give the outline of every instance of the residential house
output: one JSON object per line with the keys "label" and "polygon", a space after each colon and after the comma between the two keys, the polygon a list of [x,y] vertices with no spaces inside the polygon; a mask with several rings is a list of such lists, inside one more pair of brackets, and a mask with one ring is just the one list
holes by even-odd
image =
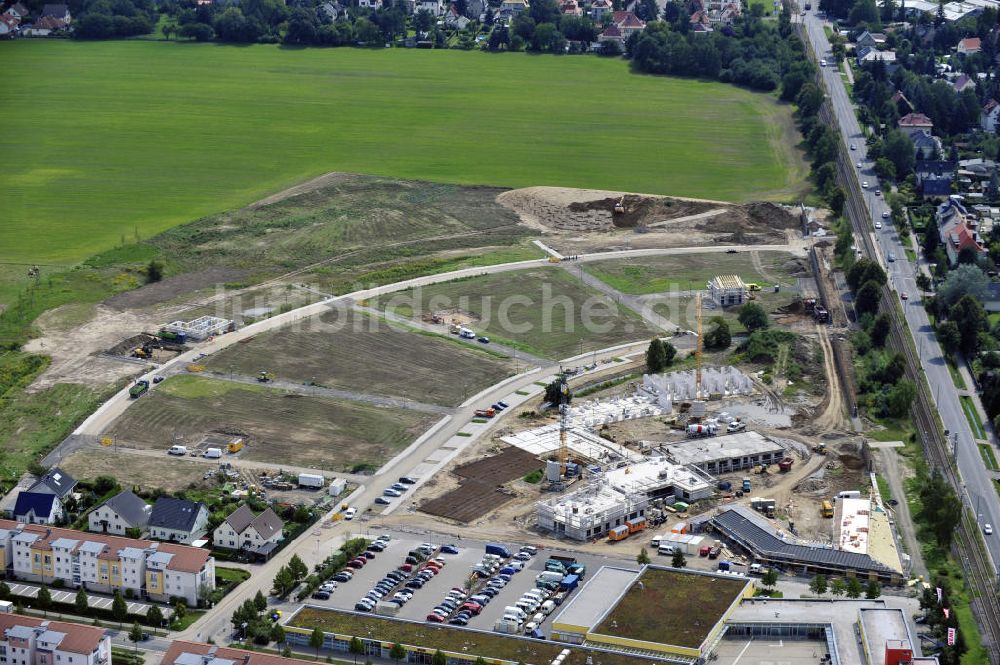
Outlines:
{"label": "residential house", "polygon": [[925,199],[944,199],[951,195],[956,163],[952,161],[942,160],[918,160],[915,165],[915,170],[917,189]]}
{"label": "residential house", "polygon": [[697,34],[707,34],[714,31],[712,27],[712,21],[706,10],[700,10],[689,16],[690,30],[691,32]]}
{"label": "residential house", "polygon": [[634,34],[641,31],[646,27],[646,23],[640,19],[632,11],[614,11],[612,17],[612,24],[619,29],[625,41]]}
{"label": "residential house", "polygon": [[331,22],[336,21],[344,12],[343,8],[338,5],[331,2],[325,2],[317,7],[317,15],[321,20],[325,20]]}
{"label": "residential house", "polygon": [[77,485],[77,481],[66,472],[57,467],[53,467],[40,477],[29,487],[29,491],[53,494],[63,502],[70,495]]}
{"label": "residential house", "polygon": [[205,533],[208,519],[208,510],[204,503],[186,500],[165,496],[157,499],[153,506],[149,521],[150,537],[167,541],[189,544]]}
{"label": "residential house", "polygon": [[920,134],[931,135],[933,128],[933,122],[925,115],[921,113],[911,113],[899,119],[898,124],[899,129],[908,135],[911,139],[916,135]]}
{"label": "residential house", "polygon": [[623,48],[625,40],[625,37],[620,29],[616,25],[612,24],[598,35],[598,43],[603,44],[604,42],[613,41],[619,43]]}
{"label": "residential house", "polygon": [[885,45],[886,41],[886,36],[882,33],[873,33],[865,30],[855,41],[856,47],[859,50],[864,47],[875,49]]}
{"label": "residential house", "polygon": [[604,16],[613,13],[614,9],[611,0],[595,0],[591,3],[590,10],[590,15],[593,22],[598,25],[602,25]]}
{"label": "residential house", "polygon": [[460,13],[454,4],[452,4],[446,13],[444,21],[446,26],[453,29],[459,30],[463,30],[472,22]]}
{"label": "residential house", "polygon": [[562,13],[566,15],[579,16],[583,16],[583,10],[578,4],[577,0],[564,0],[562,3],[560,8]]}
{"label": "residential house", "polygon": [[488,0],[469,0],[466,5],[467,6],[466,15],[481,20],[485,19],[485,15],[489,8]]}
{"label": "residential house", "polygon": [[136,529],[145,530],[149,523],[152,507],[128,489],[105,501],[88,515],[89,530],[102,533],[112,533],[118,535],[125,535],[129,529]]}
{"label": "residential house", "polygon": [[917,160],[935,160],[940,159],[943,153],[943,147],[939,138],[935,136],[926,134],[919,133],[911,136],[914,147],[915,155]]}
{"label": "residential house", "polygon": [[716,305],[723,307],[744,304],[748,299],[748,290],[742,279],[736,275],[716,275],[708,284],[709,293],[711,298]]}
{"label": "residential house", "polygon": [[415,0],[415,11],[426,11],[430,13],[434,16],[441,16],[444,12],[444,4],[443,0]]}
{"label": "residential house", "polygon": [[39,18],[49,17],[68,24],[72,19],[70,11],[66,4],[45,4]]}
{"label": "residential house", "polygon": [[26,490],[19,493],[12,513],[15,520],[20,523],[49,525],[58,523],[64,515],[62,504],[57,497],[52,494],[43,493]]}
{"label": "residential house", "polygon": [[69,588],[83,587],[88,590],[107,593],[130,590],[137,597],[163,602],[173,597],[183,598],[192,607],[197,606],[202,590],[215,588],[215,562],[207,550],[177,544],[91,533],[42,525],[27,525],[8,520],[0,520],[0,559],[9,572],[22,580],[51,582],[59,579]]}
{"label": "residential house", "polygon": [[12,16],[22,21],[28,17],[29,13],[27,7],[20,2],[16,2],[5,10],[4,14]]}
{"label": "residential house", "polygon": [[956,93],[961,93],[968,89],[975,89],[975,81],[967,75],[963,73],[953,81],[952,86]]}
{"label": "residential house", "polygon": [[270,507],[256,517],[247,505],[241,505],[214,530],[213,541],[215,548],[242,550],[261,557],[268,557],[282,540],[284,523]]}
{"label": "residential house", "polygon": [[742,12],[740,3],[735,2],[726,2],[718,12],[710,11],[710,18],[713,24],[729,26],[733,25],[740,17]]}
{"label": "residential house", "polygon": [[18,18],[12,15],[6,14],[0,14],[0,38],[9,38],[14,36],[20,22]]}
{"label": "residential house", "polygon": [[956,265],[959,255],[963,250],[970,249],[979,254],[984,254],[987,252],[975,230],[971,228],[967,223],[961,222],[955,226],[947,236],[942,238],[949,261],[951,265]]}
{"label": "residential house", "polygon": [[892,103],[896,106],[898,114],[902,117],[912,113],[914,109],[912,105],[902,91],[897,91],[891,98]]}
{"label": "residential house", "polygon": [[957,53],[961,55],[969,55],[978,53],[982,50],[981,43],[981,39],[977,37],[970,38],[967,38],[960,40],[956,48]]}
{"label": "residential house", "polygon": [[530,5],[528,0],[502,0],[499,13],[500,17],[506,20],[512,19],[529,9]]}
{"label": "residential house", "polygon": [[983,107],[980,119],[980,124],[983,130],[992,133],[997,133],[998,121],[1000,119],[1000,102],[994,99],[990,99]]}
{"label": "residential house", "polygon": [[889,50],[881,51],[871,47],[862,47],[857,50],[857,55],[856,59],[859,66],[877,61],[881,61],[894,68],[896,60],[896,52]]}
{"label": "residential house", "polygon": [[374,10],[378,10],[382,8],[382,0],[358,0],[358,7],[364,9]]}
{"label": "residential house", "polygon": [[[314,661],[253,651],[246,651],[229,647],[205,644],[180,640],[174,640],[163,656],[160,665],[308,665]],[[417,654],[418,652],[410,650],[411,653]]]}
{"label": "residential house", "polygon": [[9,613],[0,614],[0,653],[5,654],[2,661],[8,665],[110,665],[112,659],[110,634],[102,628]]}

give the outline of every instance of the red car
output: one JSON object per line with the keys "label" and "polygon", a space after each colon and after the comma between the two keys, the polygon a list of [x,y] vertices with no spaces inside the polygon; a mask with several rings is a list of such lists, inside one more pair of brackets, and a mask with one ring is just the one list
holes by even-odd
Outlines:
{"label": "red car", "polygon": [[426,621],[431,622],[439,623],[443,623],[445,619],[442,615],[432,613],[426,616]]}
{"label": "red car", "polygon": [[465,602],[460,608],[460,610],[468,610],[474,615],[479,615],[482,609],[482,606],[475,602]]}
{"label": "red car", "polygon": [[413,564],[401,564],[403,565],[399,566],[399,570],[400,570],[407,573],[412,572],[413,568]]}

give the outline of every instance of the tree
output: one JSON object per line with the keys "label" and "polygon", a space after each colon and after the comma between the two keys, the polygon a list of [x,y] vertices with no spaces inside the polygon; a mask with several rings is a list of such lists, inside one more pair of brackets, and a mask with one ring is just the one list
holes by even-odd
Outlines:
{"label": "tree", "polygon": [[873,346],[877,348],[882,348],[885,344],[891,326],[889,318],[886,314],[880,314],[873,321],[869,334]]}
{"label": "tree", "polygon": [[215,35],[212,26],[199,22],[193,22],[180,26],[177,32],[178,36],[194,40],[200,42],[204,42],[212,40]]}
{"label": "tree", "polygon": [[978,348],[979,340],[979,332],[986,330],[988,319],[982,304],[970,295],[963,295],[949,311],[949,318],[955,322],[960,332],[960,350],[966,357],[970,358]]}
{"label": "tree", "polygon": [[859,316],[868,313],[874,314],[878,311],[881,292],[880,286],[874,281],[868,281],[861,286],[858,290],[855,299],[855,308]]}
{"label": "tree", "polygon": [[563,396],[562,391],[562,380],[558,378],[546,385],[544,400],[554,406],[559,405],[562,400],[567,404],[571,403],[572,395],[567,386],[567,391]]}
{"label": "tree", "polygon": [[651,560],[645,547],[642,547],[638,555],[636,560],[639,565],[645,565],[650,564]]}
{"label": "tree", "polygon": [[153,283],[158,282],[162,279],[164,266],[162,262],[154,259],[148,263],[146,274],[146,283]]}
{"label": "tree", "polygon": [[86,592],[82,586],[78,590],[74,602],[75,609],[79,615],[86,615],[89,608],[89,600]]}
{"label": "tree", "polygon": [[833,596],[838,597],[842,596],[846,591],[846,586],[842,578],[836,578],[832,580],[830,586],[830,590]]}
{"label": "tree", "polygon": [[163,623],[163,615],[161,609],[156,605],[151,605],[146,614],[146,619],[149,624],[155,627],[160,627]]}
{"label": "tree", "polygon": [[816,594],[822,596],[827,590],[827,581],[825,576],[818,574],[810,582],[810,589]]}
{"label": "tree", "polygon": [[357,657],[364,654],[364,644],[359,638],[355,636],[350,641],[348,650],[354,657],[354,662],[357,663]]}
{"label": "tree", "polygon": [[115,591],[111,607],[112,618],[119,623],[121,628],[123,621],[127,618],[128,610],[127,604],[119,591]]}
{"label": "tree", "polygon": [[881,588],[877,581],[873,580],[870,580],[866,588],[865,593],[865,597],[868,599],[875,599],[881,596]]}
{"label": "tree", "polygon": [[953,321],[946,321],[939,324],[936,329],[936,336],[943,349],[950,354],[957,352],[961,343],[961,334],[957,324]]}
{"label": "tree", "polygon": [[676,356],[677,351],[673,344],[668,341],[663,341],[663,346],[665,358],[666,361],[665,366],[668,367],[672,364]]}
{"label": "tree", "polygon": [[274,621],[271,626],[269,636],[271,640],[277,644],[282,644],[286,641],[286,637],[284,629],[282,625]]}
{"label": "tree", "polygon": [[52,600],[50,591],[46,585],[40,586],[40,588],[36,597],[36,605],[43,610],[43,614],[47,614],[47,610],[51,605]]}
{"label": "tree", "polygon": [[389,657],[398,663],[402,659],[406,658],[407,652],[405,648],[399,643],[396,643],[392,645],[389,653]]}
{"label": "tree", "polygon": [[[324,641],[324,632],[318,627],[311,632],[309,639],[309,646],[315,649],[316,659],[319,659],[319,650],[323,647]],[[353,648],[353,643],[356,638],[352,638],[351,645]]]}
{"label": "tree", "polygon": [[671,564],[673,568],[686,568],[686,559],[683,553],[680,548],[675,548],[672,558]]}
{"label": "tree", "polygon": [[731,333],[729,325],[722,317],[716,316],[711,321],[714,327],[710,331],[705,334],[704,344],[705,348],[716,349],[723,349],[727,348],[731,345],[732,339]]}
{"label": "tree", "polygon": [[874,171],[878,179],[890,181],[895,180],[896,176],[896,168],[894,163],[885,157],[881,157],[875,162]]}
{"label": "tree", "polygon": [[268,604],[266,598],[259,589],[253,599],[253,604],[255,609],[257,613],[264,612],[267,608]]}
{"label": "tree", "polygon": [[291,558],[288,564],[288,568],[295,578],[297,582],[307,576],[309,572],[308,568],[296,553]]}
{"label": "tree", "polygon": [[882,154],[894,164],[897,178],[904,178],[912,172],[915,162],[915,155],[913,143],[909,136],[898,130],[891,130],[887,134],[882,146]]}
{"label": "tree", "polygon": [[738,315],[738,321],[750,332],[761,329],[767,328],[769,324],[767,313],[762,306],[754,302],[750,302],[742,306]]}
{"label": "tree", "polygon": [[778,575],[776,570],[772,568],[768,568],[764,573],[761,580],[762,585],[770,589],[776,586],[778,579]]}
{"label": "tree", "polygon": [[286,596],[297,583],[296,579],[287,565],[280,568],[273,581],[273,591],[276,596],[282,597]]}
{"label": "tree", "polygon": [[887,415],[896,418],[903,418],[908,412],[916,397],[916,385],[908,379],[901,379],[889,391],[886,397],[886,407]]}
{"label": "tree", "polygon": [[852,576],[848,578],[846,585],[846,596],[852,599],[856,599],[860,597],[862,593],[862,588],[860,582],[857,578]]}
{"label": "tree", "polygon": [[0,600],[10,600],[12,594],[10,589],[6,582],[0,582]]}
{"label": "tree", "polygon": [[142,627],[138,622],[134,622],[129,633],[129,637],[130,641],[133,641],[134,647],[134,654],[137,654],[137,646],[139,641],[142,641],[144,635]]}
{"label": "tree", "polygon": [[439,649],[434,652],[431,661],[432,665],[447,665],[447,658]]}
{"label": "tree", "polygon": [[852,291],[856,291],[867,282],[873,281],[878,285],[884,285],[887,281],[887,277],[884,271],[878,263],[868,258],[861,258],[855,262],[847,272],[846,277],[848,284]]}
{"label": "tree", "polygon": [[646,354],[646,370],[648,374],[655,374],[661,372],[667,365],[666,353],[663,341],[658,337],[654,337],[650,342]]}
{"label": "tree", "polygon": [[975,300],[984,301],[988,294],[990,279],[977,265],[964,264],[956,267],[956,269],[950,272],[938,289],[938,296],[945,307],[950,307],[965,295],[971,295]]}

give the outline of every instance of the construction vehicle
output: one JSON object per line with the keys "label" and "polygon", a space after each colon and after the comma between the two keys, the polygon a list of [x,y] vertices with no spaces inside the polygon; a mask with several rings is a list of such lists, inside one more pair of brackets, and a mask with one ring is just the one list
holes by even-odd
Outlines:
{"label": "construction vehicle", "polygon": [[149,382],[145,380],[139,380],[130,388],[129,392],[130,398],[135,399],[139,397],[143,394],[148,391],[149,387]]}
{"label": "construction vehicle", "polygon": [[480,409],[474,411],[474,416],[481,418],[492,418],[496,415],[496,411],[492,407],[487,409]]}
{"label": "construction vehicle", "polygon": [[812,447],[812,451],[822,455],[824,455],[827,453],[826,444],[822,442]]}
{"label": "construction vehicle", "polygon": [[830,317],[827,309],[817,304],[814,308],[813,312],[813,316],[817,323],[830,323]]}
{"label": "construction vehicle", "polygon": [[748,290],[752,292],[761,290],[761,286],[759,284],[755,283],[746,283],[745,285],[748,289]]}
{"label": "construction vehicle", "polygon": [[624,199],[624,194],[616,203],[614,207],[614,213],[619,214],[625,214]]}
{"label": "construction vehicle", "polygon": [[834,510],[831,502],[827,500],[824,500],[821,505],[821,516],[825,518],[833,518],[834,514]]}
{"label": "construction vehicle", "polygon": [[133,351],[131,356],[142,359],[148,359],[152,358],[153,352],[151,344],[147,342],[140,347],[136,347]]}
{"label": "construction vehicle", "polygon": [[560,258],[555,256],[551,256],[548,258],[548,262],[556,264],[561,262]]}
{"label": "construction vehicle", "polygon": [[457,325],[459,324],[452,323],[449,327],[449,332],[452,334],[459,334],[461,330],[461,326]]}
{"label": "construction vehicle", "polygon": [[257,376],[257,381],[263,383],[269,382],[273,380],[273,376],[271,373],[261,369]]}
{"label": "construction vehicle", "polygon": [[718,432],[718,426],[713,423],[688,424],[685,430],[687,437],[702,437],[715,436]]}
{"label": "construction vehicle", "polygon": [[779,462],[779,468],[780,472],[785,473],[790,471],[794,463],[794,459],[790,457],[786,457]]}

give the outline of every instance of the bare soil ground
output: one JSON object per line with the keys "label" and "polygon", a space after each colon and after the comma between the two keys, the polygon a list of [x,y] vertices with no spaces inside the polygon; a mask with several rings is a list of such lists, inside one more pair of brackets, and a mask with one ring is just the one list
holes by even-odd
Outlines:
{"label": "bare soil ground", "polygon": [[368,464],[378,466],[411,442],[435,420],[437,416],[352,402],[305,396],[205,379],[200,392],[189,397],[175,395],[161,388],[138,400],[114,424],[108,433],[116,438],[119,446],[163,450],[176,442],[194,446],[207,434],[217,432],[249,435],[254,440],[240,455],[250,460],[337,471],[349,471],[357,465]]}
{"label": "bare soil ground", "polygon": [[256,336],[247,343],[236,344],[207,359],[207,366],[216,371],[254,375],[264,369],[279,377],[297,382],[314,382],[318,385],[375,394],[401,397],[448,406],[453,406],[513,373],[513,362],[457,343],[448,338],[419,334],[390,324],[383,319],[363,315],[351,310],[340,310],[321,315],[287,328]]}
{"label": "bare soil ground", "polygon": [[190,462],[182,458],[164,456],[163,458],[135,455],[124,452],[116,452],[113,447],[102,449],[88,449],[75,452],[60,463],[60,467],[78,479],[91,479],[108,474],[110,469],[123,487],[139,486],[146,488],[161,488],[169,492],[180,490],[207,487],[209,483],[202,478],[207,466],[196,462]]}
{"label": "bare soil ground", "polygon": [[229,268],[214,267],[165,278],[160,281],[118,294],[105,301],[106,306],[120,310],[126,310],[145,307],[169,301],[181,295],[187,294],[219,284],[241,280],[249,275],[249,271]]}

